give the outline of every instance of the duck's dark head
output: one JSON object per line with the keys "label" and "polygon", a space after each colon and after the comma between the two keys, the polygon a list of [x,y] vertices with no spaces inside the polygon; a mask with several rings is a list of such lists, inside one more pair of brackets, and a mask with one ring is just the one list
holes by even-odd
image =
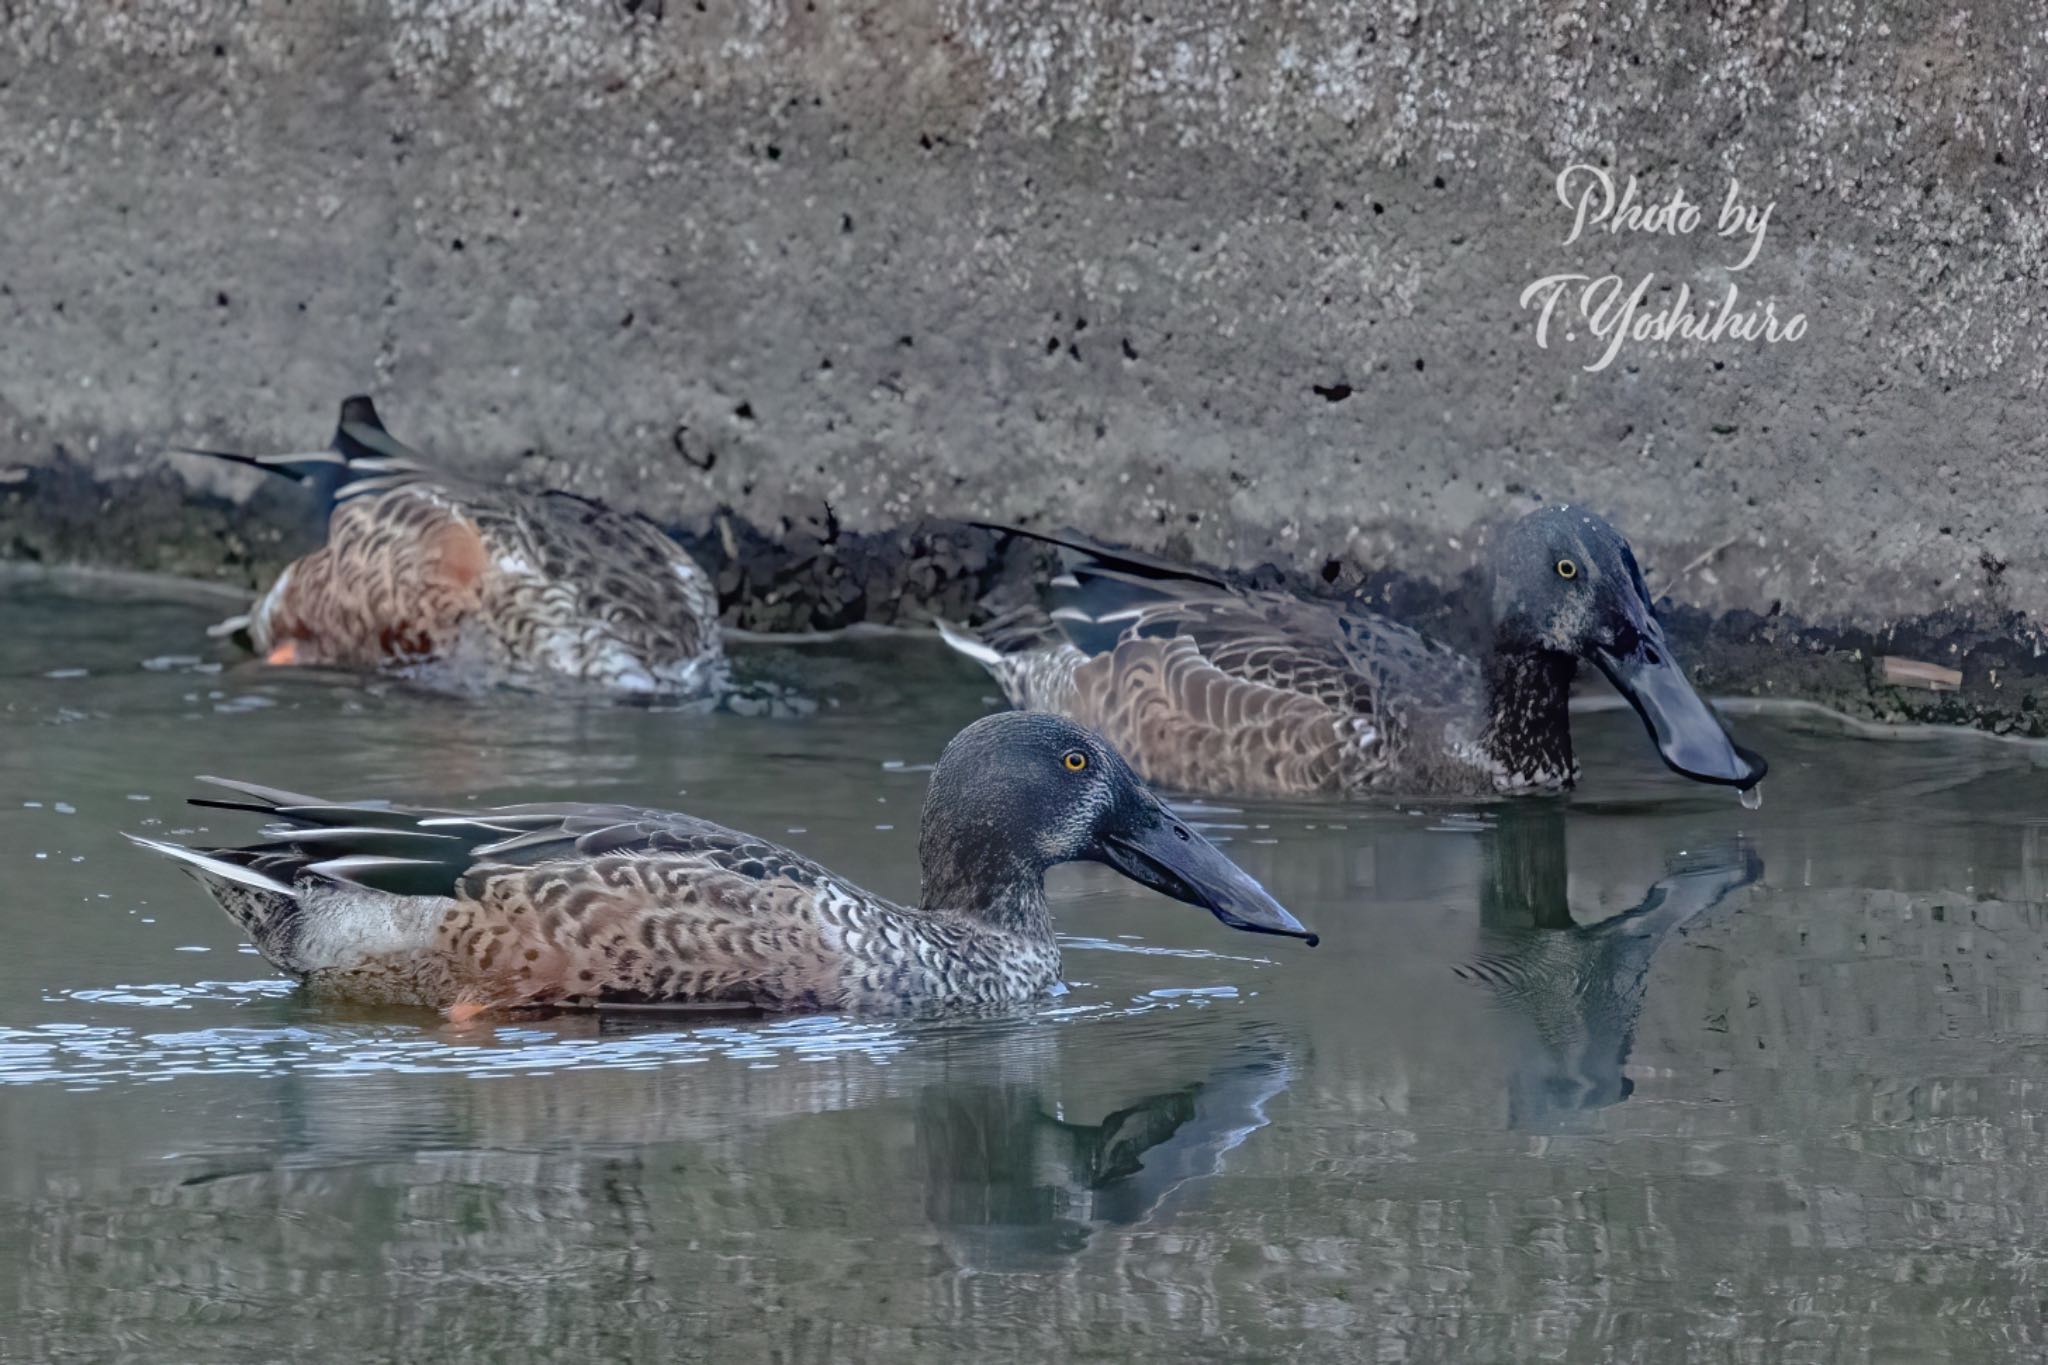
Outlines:
{"label": "duck's dark head", "polygon": [[1313,945],[1317,938],[1223,853],[1179,819],[1142,784],[1115,749],[1088,729],[1049,713],[1005,712],[979,719],[951,740],[934,771],[924,809],[920,843],[924,906],[1005,916],[1013,905],[1042,906],[1042,875],[1053,864],[1098,861],[1169,897],[1204,908],[1232,928],[1302,937]]}
{"label": "duck's dark head", "polygon": [[1494,546],[1492,603],[1497,655],[1544,655],[1560,661],[1586,659],[1600,668],[1641,715],[1666,766],[1686,777],[1748,789],[1761,780],[1768,766],[1763,758],[1734,744],[1723,726],[1687,680],[1655,616],[1652,600],[1628,542],[1605,520],[1581,508],[1567,505],[1542,508],[1509,527]]}

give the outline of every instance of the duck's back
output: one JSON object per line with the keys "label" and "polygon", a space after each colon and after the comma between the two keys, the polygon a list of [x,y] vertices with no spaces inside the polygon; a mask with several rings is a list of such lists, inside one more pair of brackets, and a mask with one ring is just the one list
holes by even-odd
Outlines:
{"label": "duck's back", "polygon": [[1346,794],[1388,785],[1423,791],[1460,776],[1447,748],[1455,723],[1477,709],[1478,677],[1472,662],[1383,617],[1353,608],[1273,592],[1241,591],[1175,595],[1133,617],[1113,642],[1074,668],[1074,718],[1095,726],[1127,753],[1139,753],[1147,780],[1190,791],[1265,795]]}
{"label": "duck's back", "polygon": [[1060,638],[1052,645],[1026,649],[1015,631],[975,654],[1001,679],[1014,704],[1063,712],[1103,733],[1149,781],[1190,792],[1254,795],[1338,795],[1393,785],[1411,791],[1470,789],[1476,775],[1458,753],[1479,712],[1481,686],[1472,660],[1376,613],[1351,604],[1241,587],[1226,579],[1140,554],[1110,550],[1064,534],[1054,540],[1069,552],[1067,570],[1055,583],[1052,617]]}

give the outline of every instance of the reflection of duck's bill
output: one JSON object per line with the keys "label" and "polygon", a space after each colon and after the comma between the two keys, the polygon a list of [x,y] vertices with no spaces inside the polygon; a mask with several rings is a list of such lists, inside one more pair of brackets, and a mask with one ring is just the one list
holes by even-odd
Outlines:
{"label": "reflection of duck's bill", "polygon": [[1258,883],[1207,840],[1191,830],[1155,800],[1147,798],[1146,807],[1103,835],[1099,859],[1133,880],[1170,897],[1209,910],[1221,923],[1236,929],[1298,937],[1313,947],[1319,940]]}
{"label": "reflection of duck's bill", "polygon": [[1645,634],[1635,650],[1625,655],[1594,649],[1593,660],[1642,717],[1665,764],[1680,775],[1699,781],[1724,784],[1747,790],[1762,780],[1769,766],[1763,757],[1735,744],[1715,714],[1693,688],[1659,633]]}

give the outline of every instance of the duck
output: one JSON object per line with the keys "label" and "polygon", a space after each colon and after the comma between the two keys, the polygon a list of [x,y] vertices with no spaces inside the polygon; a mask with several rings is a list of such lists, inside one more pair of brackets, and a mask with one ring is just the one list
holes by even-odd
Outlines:
{"label": "duck", "polygon": [[980,525],[1056,546],[1066,566],[1054,580],[1050,617],[1009,618],[977,632],[940,622],[943,639],[992,674],[1011,706],[1066,715],[1102,733],[1149,783],[1195,795],[1234,797],[1360,796],[1375,793],[1487,797],[1558,793],[1578,781],[1568,710],[1569,689],[1582,660],[1597,666],[1634,706],[1664,764],[1683,777],[1752,791],[1767,773],[1766,759],[1738,745],[1688,680],[1664,633],[1630,545],[1606,520],[1567,503],[1536,509],[1503,529],[1490,550],[1490,648],[1474,659],[1353,602],[1251,588],[1232,578],[1134,550],[1109,548],[1077,532]]}
{"label": "duck", "polygon": [[1056,990],[1061,962],[1043,877],[1054,864],[1091,860],[1237,929],[1318,940],[1263,888],[1149,791],[1110,744],[1072,721],[1037,713],[1001,712],[973,722],[947,744],[930,778],[919,838],[922,890],[916,906],[896,904],[775,843],[686,814],[621,805],[533,804],[465,811],[403,806],[381,799],[336,803],[241,781],[202,779],[231,793],[192,804],[258,814],[270,822],[253,843],[200,849],[130,833],[135,844],[175,859],[196,876],[268,962],[326,999],[442,1010],[454,1023],[491,1011],[643,1005],[889,1014],[1020,1005]]}
{"label": "duck", "polygon": [[240,640],[271,664],[395,673],[448,691],[569,688],[635,695],[705,695],[727,680],[715,587],[689,554],[650,520],[562,490],[528,491],[482,484],[439,468],[389,434],[368,395],[344,400],[333,439],[326,450],[265,455],[186,447],[175,452],[242,464],[291,478],[316,490],[327,513],[325,544],[287,565],[247,613],[221,623],[213,632]]}

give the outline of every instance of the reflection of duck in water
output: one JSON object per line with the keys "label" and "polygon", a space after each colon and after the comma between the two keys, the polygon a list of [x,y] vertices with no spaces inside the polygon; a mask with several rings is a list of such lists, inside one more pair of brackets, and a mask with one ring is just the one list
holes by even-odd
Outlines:
{"label": "reflection of duck in water", "polygon": [[1668,933],[1721,903],[1730,892],[1757,880],[1764,868],[1760,856],[1744,843],[1681,854],[1635,908],[1596,924],[1580,925],[1572,920],[1567,898],[1564,835],[1561,812],[1531,811],[1529,819],[1504,818],[1492,842],[1481,899],[1482,951],[1457,973],[1488,986],[1516,1027],[1519,1054],[1510,1085],[1510,1127],[1547,1127],[1567,1113],[1612,1105],[1628,1098],[1633,1084],[1622,1072],[1631,1050],[1651,962]]}
{"label": "reflection of duck in water", "polygon": [[916,1149],[925,1171],[927,1212],[959,1259],[978,1268],[994,1268],[1084,1249],[1096,1228],[1157,1223],[1168,1219],[1201,1183],[1223,1173],[1232,1153],[1269,1122],[1267,1106],[1294,1078],[1289,1054],[1272,1037],[1254,1037],[1228,1048],[1207,1074],[1179,1086],[1155,1091],[1120,1105],[1096,1122],[1072,1122],[1035,1082],[930,1085],[916,1099]]}

